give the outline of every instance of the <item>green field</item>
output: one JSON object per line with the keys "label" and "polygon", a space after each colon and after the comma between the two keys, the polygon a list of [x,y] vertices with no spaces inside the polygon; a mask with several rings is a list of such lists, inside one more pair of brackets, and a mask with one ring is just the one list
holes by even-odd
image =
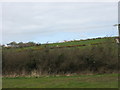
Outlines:
{"label": "green field", "polygon": [[113,37],[109,37],[107,38],[103,38],[97,39],[99,38],[87,40],[82,40],[70,41],[61,43],[57,43],[47,44],[50,46],[56,46],[57,45],[62,46],[75,45],[84,45],[82,44],[88,45],[96,43],[102,43],[108,41],[106,40],[114,41],[114,38]]}
{"label": "green field", "polygon": [[[117,52],[117,44],[115,43],[110,44],[111,42],[115,42],[114,37],[109,37],[111,38],[105,38],[90,40],[72,41],[60,43],[44,44],[43,44],[39,46],[34,46],[18,48],[4,48],[3,50],[6,56],[7,60],[13,60],[11,64],[11,62],[6,61],[6,66],[11,65],[12,69],[10,70],[13,71],[15,66],[20,67],[26,66],[29,61],[29,55],[32,55],[38,58],[35,60],[42,60],[43,62],[38,65],[50,67],[52,65],[54,65],[50,63],[54,63],[57,59],[59,57],[59,53],[65,54],[65,58],[63,58],[63,61],[68,61],[59,65],[65,65],[66,67],[70,67],[69,66],[74,59],[75,62],[75,57],[70,55],[72,55],[75,53],[72,53],[72,52],[74,48],[56,49],[51,49],[49,50],[49,55],[45,59],[42,57],[45,57],[44,54],[48,53],[46,50],[51,47],[56,47],[57,45],[61,46],[80,45],[87,45],[84,47],[76,47],[78,48],[82,51],[85,51],[81,53],[77,51],[79,54],[75,55],[77,56],[81,56],[91,58],[91,60],[94,58],[88,57],[91,55],[93,56],[94,54],[95,58],[94,59],[100,61],[101,62],[97,63],[99,66],[99,63],[102,63],[101,60],[106,60],[105,64],[107,63],[108,66],[115,65],[117,64],[115,63],[114,65],[113,61],[117,60],[113,57],[117,57],[115,53]],[[3,83],[2,81],[3,88],[118,88],[118,74],[99,74],[101,75],[83,75],[65,76],[49,76],[31,77],[3,77]],[[93,49],[96,53],[90,54],[94,51],[91,51],[92,44],[101,43],[105,43],[103,42],[107,42],[107,44],[102,46],[101,44],[97,46],[101,46],[105,55],[100,52],[100,47],[96,48],[93,48]],[[75,66],[80,64],[77,64],[76,62],[80,60],[78,58],[81,58],[82,61],[82,57],[80,57],[76,58],[76,59]],[[51,61],[52,62],[46,62],[46,65],[44,65],[44,60],[45,60]],[[111,59],[106,56],[111,55],[112,55],[111,61],[108,61]],[[109,49],[110,45],[112,46],[112,44],[115,44],[114,47]],[[101,56],[99,57],[97,53],[99,53],[100,55]],[[67,57],[71,56],[73,59]],[[104,47],[109,46],[107,49]],[[107,53],[111,51],[114,51],[110,53]],[[18,72],[21,71],[21,69],[19,69]],[[109,69],[105,71],[105,72],[109,71]],[[24,65],[25,60],[26,60],[27,63],[26,62]],[[54,67],[58,68],[58,66],[56,66]],[[65,53],[69,51],[69,53]],[[13,57],[17,57],[17,61],[16,58]],[[35,58],[31,58],[31,60],[33,59]],[[87,60],[85,59],[83,58],[83,60]],[[8,67],[8,71],[9,73],[9,69]],[[32,52],[33,53],[30,53],[28,52]],[[101,57],[104,57],[104,59],[102,58]],[[15,63],[17,65],[13,64],[14,63]],[[34,50],[36,52],[33,52]],[[41,56],[41,57],[38,56],[42,55]],[[113,66],[111,67],[116,67],[114,66]],[[55,69],[53,68],[52,68],[53,70]],[[72,69],[71,67],[70,71]],[[53,57],[56,56],[55,58]],[[47,49],[46,47],[47,45]],[[58,54],[58,50],[59,52]],[[7,57],[8,55],[8,59]],[[31,63],[30,65],[32,65]],[[14,67],[12,67],[14,65]],[[89,74],[89,72],[87,73]],[[64,50],[66,51],[63,51]],[[89,51],[86,51],[87,50]],[[82,54],[83,53],[85,54]],[[10,58],[11,56],[11,59]],[[84,63],[83,64],[84,66]],[[60,69],[60,66],[59,67]],[[6,72],[6,69],[5,70]],[[64,69],[63,70],[64,72]]]}
{"label": "green field", "polygon": [[117,88],[118,86],[118,74],[104,74],[100,75],[88,75],[66,76],[42,76],[37,78],[35,77],[18,77],[14,78],[10,77],[6,78],[4,76],[3,81],[3,88]]}
{"label": "green field", "polygon": [[[115,42],[114,38],[116,37],[105,37],[103,38],[97,38],[82,40],[78,40],[63,42],[59,43],[55,42],[57,43],[50,43],[42,44],[38,46],[34,46],[19,48],[11,48],[15,50],[16,49],[18,51],[28,50],[31,49],[40,50],[45,48],[46,45],[48,48],[53,47],[60,46],[58,47],[67,46],[81,45],[87,45],[83,48],[90,47],[92,43],[93,44],[100,43],[111,42]],[[84,47],[80,47],[78,48],[82,48]],[[11,50],[10,48],[9,50]]]}

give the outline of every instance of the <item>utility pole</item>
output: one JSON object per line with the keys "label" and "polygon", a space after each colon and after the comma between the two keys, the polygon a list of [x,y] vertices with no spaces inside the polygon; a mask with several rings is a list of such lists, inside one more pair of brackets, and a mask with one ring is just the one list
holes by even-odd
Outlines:
{"label": "utility pole", "polygon": [[118,47],[118,88],[120,88],[120,75],[119,77],[120,71],[120,64],[119,66],[120,60],[120,24],[116,24],[113,26],[117,26],[118,30],[118,34],[119,32],[118,37],[118,42],[119,40]]}
{"label": "utility pole", "polygon": [[[116,41],[118,43],[118,45],[120,45],[120,24],[116,24],[112,26],[117,26],[118,29],[118,38],[115,39],[118,40]],[[118,42],[117,41],[118,41]]]}
{"label": "utility pole", "polygon": [[[118,30],[118,41],[119,43],[117,43],[118,45],[118,75],[120,72],[120,67],[119,63],[120,63],[120,24],[116,24],[113,26],[117,26]],[[120,80],[120,76],[118,76],[118,88],[120,84],[120,82],[119,84]]]}
{"label": "utility pole", "polygon": [[120,36],[120,24],[116,24],[113,26],[118,26],[119,38]]}
{"label": "utility pole", "polygon": [[118,24],[119,36],[120,39],[120,24]]}
{"label": "utility pole", "polygon": [[[120,63],[119,65],[120,61],[120,44],[119,42],[118,44],[118,75],[120,74]],[[119,41],[120,43],[120,24],[118,24],[119,35],[118,39],[119,37]],[[118,85],[119,90],[120,88],[120,76],[118,76]]]}
{"label": "utility pole", "polygon": [[[119,90],[120,90],[120,63],[119,65],[120,61],[120,43],[118,43],[118,86]],[[120,0],[118,3],[118,24],[119,36],[118,37],[120,42]]]}

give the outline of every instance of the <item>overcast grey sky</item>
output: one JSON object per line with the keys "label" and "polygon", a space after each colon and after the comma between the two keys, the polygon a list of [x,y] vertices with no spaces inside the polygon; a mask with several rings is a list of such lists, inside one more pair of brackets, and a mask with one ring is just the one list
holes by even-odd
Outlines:
{"label": "overcast grey sky", "polygon": [[5,44],[8,43],[12,41],[21,42],[26,42],[31,41],[43,43],[48,42],[56,42],[66,40],[80,39],[84,39],[96,37],[113,36],[119,35],[116,27],[112,26],[118,22],[118,11],[117,2],[90,2],[84,2],[86,3],[80,2],[73,2],[61,3],[63,2],[56,3],[52,2],[48,3],[27,3],[23,2],[25,3],[3,3],[1,7],[0,8],[2,8],[2,15],[0,15],[0,19],[2,16],[2,25],[3,31],[2,35],[3,37],[3,41],[1,41]]}

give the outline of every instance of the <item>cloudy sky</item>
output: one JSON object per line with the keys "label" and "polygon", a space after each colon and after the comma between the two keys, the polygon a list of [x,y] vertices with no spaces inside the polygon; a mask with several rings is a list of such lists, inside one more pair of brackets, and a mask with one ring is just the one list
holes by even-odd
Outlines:
{"label": "cloudy sky", "polygon": [[55,2],[43,2],[45,3],[39,2],[32,3],[26,2],[28,3],[22,2],[24,3],[2,3],[2,5],[0,5],[0,10],[2,10],[2,14],[0,16],[0,20],[2,17],[2,30],[3,28],[2,35],[2,44],[6,44],[12,41],[21,42],[25,42],[32,41],[41,43],[52,42],[56,42],[65,40],[84,39],[98,37],[113,36],[117,36],[118,34],[117,28],[112,26],[117,23],[118,23],[118,9],[117,2]]}

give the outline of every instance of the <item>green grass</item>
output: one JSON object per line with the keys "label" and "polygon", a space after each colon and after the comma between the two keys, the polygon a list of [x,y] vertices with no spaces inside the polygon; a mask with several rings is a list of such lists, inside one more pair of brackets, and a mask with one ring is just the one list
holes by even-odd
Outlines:
{"label": "green grass", "polygon": [[[31,49],[40,50],[44,49],[44,48],[47,44],[47,47],[56,47],[57,45],[60,46],[65,46],[78,45],[87,45],[84,47],[90,47],[92,43],[93,44],[98,43],[102,43],[110,41],[111,42],[115,42],[114,38],[116,37],[105,37],[107,38],[102,38],[100,39],[96,38],[95,40],[89,39],[91,40],[83,40],[71,41],[59,43],[54,43],[48,44],[50,43],[46,44],[42,44],[41,46],[35,46],[20,48],[16,48],[6,49],[10,51],[13,50],[22,51]],[[83,47],[77,47],[80,48],[85,48]]]}
{"label": "green grass", "polygon": [[104,74],[102,75],[88,75],[72,76],[50,76],[48,77],[42,76],[38,78],[32,77],[19,77],[13,78],[7,77],[9,78],[3,78],[3,88],[117,88],[118,86],[118,74]]}
{"label": "green grass", "polygon": [[63,46],[76,45],[84,45],[82,44],[87,45],[98,43],[102,43],[105,42],[109,40],[113,42],[114,42],[114,37],[110,37],[108,38],[104,38],[98,39],[98,38],[94,40],[90,39],[92,40],[81,40],[75,41],[71,41],[60,43],[56,43],[48,44],[48,46],[57,46],[55,45]]}

